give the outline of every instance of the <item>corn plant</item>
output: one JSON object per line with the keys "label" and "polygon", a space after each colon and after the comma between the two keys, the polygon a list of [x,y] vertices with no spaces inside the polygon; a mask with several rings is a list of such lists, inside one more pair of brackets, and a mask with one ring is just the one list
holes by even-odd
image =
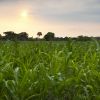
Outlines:
{"label": "corn plant", "polygon": [[48,42],[44,41],[40,42],[39,41],[35,42],[23,41],[25,42],[14,41],[16,42],[8,41],[0,42],[0,100],[100,100],[100,43],[94,39],[91,41],[84,42],[72,41],[72,40],[64,42]]}

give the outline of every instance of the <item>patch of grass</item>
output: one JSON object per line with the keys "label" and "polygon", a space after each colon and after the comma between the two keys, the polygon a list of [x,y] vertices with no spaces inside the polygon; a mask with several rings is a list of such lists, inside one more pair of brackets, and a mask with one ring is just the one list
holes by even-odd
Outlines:
{"label": "patch of grass", "polygon": [[14,42],[8,41],[4,42],[0,42],[0,100],[100,100],[100,47],[100,43],[95,40],[92,41],[84,42],[67,41],[67,42],[37,42]]}

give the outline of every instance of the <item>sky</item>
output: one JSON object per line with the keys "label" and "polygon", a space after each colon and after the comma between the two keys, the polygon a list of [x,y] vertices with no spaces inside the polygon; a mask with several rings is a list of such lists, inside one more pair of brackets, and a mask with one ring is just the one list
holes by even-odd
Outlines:
{"label": "sky", "polygon": [[100,36],[100,0],[0,0],[0,32],[1,34],[6,31],[14,31],[15,33],[26,32],[31,36],[36,37],[37,32],[42,32],[44,36],[47,32],[54,32],[56,36],[63,37],[65,36],[74,37],[81,35],[90,36]]}

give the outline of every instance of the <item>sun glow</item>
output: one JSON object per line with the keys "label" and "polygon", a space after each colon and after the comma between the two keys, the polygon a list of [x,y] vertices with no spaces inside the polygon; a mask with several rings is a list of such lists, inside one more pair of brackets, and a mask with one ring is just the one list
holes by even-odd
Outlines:
{"label": "sun glow", "polygon": [[21,16],[24,18],[26,18],[28,16],[28,12],[25,10],[21,12]]}

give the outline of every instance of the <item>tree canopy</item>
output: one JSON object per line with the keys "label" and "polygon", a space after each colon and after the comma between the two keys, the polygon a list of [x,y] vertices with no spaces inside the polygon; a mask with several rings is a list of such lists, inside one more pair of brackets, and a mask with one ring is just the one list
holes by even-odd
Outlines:
{"label": "tree canopy", "polygon": [[52,32],[48,32],[44,37],[44,39],[48,41],[53,40],[54,40],[55,36],[56,35]]}
{"label": "tree canopy", "polygon": [[[71,39],[77,41],[90,41],[91,39],[91,37],[81,35],[77,37],[66,37],[68,36],[64,37],[55,37],[55,33],[51,32],[48,32],[48,33],[44,35],[44,37],[40,39],[31,37],[28,36],[28,33],[24,32],[22,32],[18,34],[12,31],[7,31],[2,33],[5,35],[3,37],[0,33],[0,40],[13,40],[11,41],[16,40],[25,41],[29,40],[30,41],[36,40],[35,41],[39,40],[40,42],[40,40],[53,41],[66,41]],[[42,32],[38,32],[37,35],[37,36],[41,37],[39,36],[42,36]],[[98,40],[100,40],[100,37],[93,37],[96,38]]]}

